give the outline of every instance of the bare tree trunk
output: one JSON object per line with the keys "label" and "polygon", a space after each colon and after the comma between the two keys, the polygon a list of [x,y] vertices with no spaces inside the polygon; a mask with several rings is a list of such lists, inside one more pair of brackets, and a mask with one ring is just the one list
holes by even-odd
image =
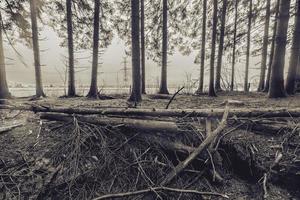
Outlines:
{"label": "bare tree trunk", "polygon": [[291,54],[289,66],[288,74],[285,88],[287,93],[291,95],[295,94],[296,86],[296,77],[298,64],[300,48],[300,0],[297,0],[296,5],[295,25],[294,30],[292,44],[291,50]]}
{"label": "bare tree trunk", "polygon": [[210,67],[210,78],[209,87],[209,91],[208,95],[211,97],[213,97],[217,96],[215,91],[214,84],[214,79],[215,73],[214,75],[215,59],[215,51],[216,45],[217,27],[217,23],[218,17],[217,19],[218,11],[218,0],[214,0],[213,3],[213,21],[212,38],[211,56]]}
{"label": "bare tree trunk", "polygon": [[35,71],[36,87],[36,96],[37,98],[41,97],[45,97],[45,95],[43,91],[42,79],[41,72],[40,55],[39,48],[38,29],[37,20],[37,13],[36,0],[30,0],[30,11],[31,17],[32,35],[33,48],[34,58]]}
{"label": "bare tree trunk", "polygon": [[275,48],[272,66],[270,81],[269,97],[272,98],[286,97],[286,94],[284,86],[284,72],[285,56],[286,52],[287,36],[288,25],[290,12],[290,6],[291,0],[281,0],[280,3],[278,22],[278,26],[276,32],[276,39]]}
{"label": "bare tree trunk", "polygon": [[162,64],[161,79],[161,83],[160,87],[159,94],[169,94],[167,86],[167,60],[168,42],[168,2],[167,0],[163,0],[163,26],[162,51]]}
{"label": "bare tree trunk", "polygon": [[266,7],[265,23],[264,32],[263,43],[262,52],[261,69],[260,76],[260,80],[259,84],[258,89],[259,92],[263,90],[264,90],[265,86],[265,77],[267,61],[268,47],[269,32],[270,18],[270,14],[271,0],[267,0]]}
{"label": "bare tree trunk", "polygon": [[298,58],[299,59],[298,62],[297,72],[296,77],[296,92],[299,93],[300,91],[300,52]]}
{"label": "bare tree trunk", "polygon": [[204,75],[205,61],[205,57],[206,51],[205,53],[206,47],[206,30],[207,12],[207,0],[203,0],[203,6],[202,23],[202,33],[201,50],[200,67],[200,72],[199,87],[196,93],[199,94],[203,93],[204,85]]}
{"label": "bare tree trunk", "polygon": [[4,51],[3,42],[2,33],[3,25],[1,11],[0,14],[0,99],[5,99],[10,97],[11,96],[9,92],[6,76],[5,61]]}
{"label": "bare tree trunk", "polygon": [[272,67],[273,57],[274,57],[275,45],[276,34],[277,26],[277,20],[279,12],[279,10],[280,0],[277,0],[276,4],[275,13],[275,20],[273,30],[272,41],[269,60],[269,65],[268,69],[266,82],[265,87],[263,91],[264,92],[269,92],[270,79]]}
{"label": "bare tree trunk", "polygon": [[141,0],[141,62],[142,80],[142,94],[146,94],[146,90],[145,71],[145,12],[144,14],[145,9],[144,4],[144,0]]}
{"label": "bare tree trunk", "polygon": [[222,91],[220,82],[221,80],[221,76],[222,60],[224,47],[224,43],[225,27],[226,22],[227,4],[227,0],[223,0],[222,15],[221,21],[220,36],[219,45],[218,56],[216,72],[216,83],[215,87],[216,91]]}
{"label": "bare tree trunk", "polygon": [[100,13],[100,0],[95,0],[94,9],[94,27],[93,46],[93,55],[92,68],[91,81],[90,90],[88,94],[88,97],[93,98],[97,98],[98,96],[97,78],[98,76],[98,62],[99,44],[99,37],[100,19],[99,17]]}
{"label": "bare tree trunk", "polygon": [[235,11],[234,28],[234,34],[233,45],[232,62],[232,68],[231,81],[230,90],[233,91],[234,89],[235,72],[235,68],[236,54],[236,44],[237,32],[237,28],[238,12],[238,6],[239,0],[235,0]]}
{"label": "bare tree trunk", "polygon": [[135,102],[139,102],[142,100],[141,91],[141,84],[140,63],[140,40],[139,35],[140,31],[140,27],[139,22],[140,24],[139,17],[139,0],[131,0],[131,24],[132,50],[132,88],[131,97],[130,95],[129,101]]}
{"label": "bare tree trunk", "polygon": [[244,89],[245,92],[249,92],[249,68],[250,56],[251,38],[252,19],[252,17],[253,2],[254,1],[250,0],[249,5],[248,22],[247,42],[246,62],[245,74]]}
{"label": "bare tree trunk", "polygon": [[69,72],[68,91],[68,95],[69,97],[73,97],[76,96],[75,83],[75,78],[74,59],[74,52],[73,37],[73,33],[72,14],[72,0],[66,0],[67,14],[67,24],[68,42],[69,60]]}

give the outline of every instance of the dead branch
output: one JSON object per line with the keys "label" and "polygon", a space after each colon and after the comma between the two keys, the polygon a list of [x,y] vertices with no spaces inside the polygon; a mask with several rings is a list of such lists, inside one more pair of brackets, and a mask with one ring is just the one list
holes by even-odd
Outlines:
{"label": "dead branch", "polygon": [[114,194],[109,194],[98,197],[93,199],[93,200],[97,200],[110,199],[126,197],[130,196],[134,196],[152,192],[156,192],[163,191],[179,193],[193,194],[205,196],[216,196],[221,197],[227,199],[229,199],[229,196],[225,194],[216,193],[210,192],[203,192],[195,190],[189,190],[179,189],[164,187],[153,187],[155,188],[151,188],[137,191],[131,192],[122,193]]}
{"label": "dead branch", "polygon": [[229,109],[230,108],[226,107],[222,120],[220,124],[217,129],[212,132],[200,145],[200,146],[196,148],[194,152],[184,161],[176,166],[175,169],[170,172],[162,182],[161,185],[166,185],[170,183],[173,179],[174,178],[184,169],[204,150],[209,146],[211,142],[213,142],[216,137],[221,133],[226,126],[229,113]]}
{"label": "dead branch", "polygon": [[166,109],[168,109],[170,105],[175,98],[185,87],[180,88],[175,94],[174,92],[174,94],[168,103],[166,107]]}
{"label": "dead branch", "polygon": [[18,125],[14,125],[6,127],[0,127],[0,134],[3,133],[7,132],[19,127],[23,126],[25,124],[16,124]]}

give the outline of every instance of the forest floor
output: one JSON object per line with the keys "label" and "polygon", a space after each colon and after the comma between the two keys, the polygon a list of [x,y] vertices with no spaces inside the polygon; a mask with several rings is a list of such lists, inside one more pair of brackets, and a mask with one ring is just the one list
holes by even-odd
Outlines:
{"label": "forest floor", "polygon": [[[180,180],[171,186],[180,188],[211,191],[228,195],[230,199],[264,199],[263,179],[265,174],[272,170],[266,184],[268,195],[265,199],[300,199],[300,127],[300,118],[291,118],[286,120],[286,124],[297,131],[289,131],[283,130],[276,133],[257,132],[250,129],[232,131],[224,137],[221,146],[222,163],[220,173],[224,180],[220,183],[216,183],[208,176],[194,181],[199,174],[184,174]],[[22,124],[22,126],[0,134],[0,199],[26,199],[42,193],[49,187],[48,183],[53,181],[55,174],[51,173],[57,169],[57,165],[49,166],[47,174],[43,174],[54,153],[63,154],[58,147],[62,147],[69,139],[69,135],[54,131],[64,126],[69,131],[69,126],[65,124],[41,121],[39,115],[29,111],[7,110],[0,110],[0,128],[17,124]],[[251,109],[270,108],[282,108],[287,109],[300,108],[300,95],[282,99],[268,99],[265,93],[254,93],[246,94],[245,93],[221,93],[217,98],[210,98],[206,96],[178,95],[171,104],[169,109],[179,109],[224,108],[225,100],[236,100],[240,103],[230,105],[230,108],[247,108]],[[135,107],[126,101],[129,96],[123,95],[111,95],[115,99],[101,100],[91,100],[83,97],[71,98],[54,98],[50,97],[36,101],[30,101],[26,98],[20,98],[8,100],[8,105],[30,105],[34,104],[48,107],[57,106],[76,108],[122,108]],[[116,188],[119,184],[129,184],[125,181],[118,184],[113,181],[117,177],[110,177],[110,183],[100,184],[102,188],[109,187],[94,193],[77,192],[77,199],[92,199],[104,193],[113,193],[137,190],[142,188],[143,182],[137,184],[133,187]],[[137,108],[164,109],[169,101],[170,96],[144,95],[142,103]],[[170,195],[169,199],[198,199],[191,196],[178,195],[174,196]],[[143,199],[143,196],[134,196],[127,199]],[[221,199],[223,198],[207,196],[203,199]],[[276,161],[280,152],[280,161]],[[20,163],[28,167],[20,167]],[[69,198],[61,196],[61,200]],[[272,168],[274,161],[276,166]],[[129,170],[137,170],[135,167]],[[33,166],[30,170],[28,166]]]}

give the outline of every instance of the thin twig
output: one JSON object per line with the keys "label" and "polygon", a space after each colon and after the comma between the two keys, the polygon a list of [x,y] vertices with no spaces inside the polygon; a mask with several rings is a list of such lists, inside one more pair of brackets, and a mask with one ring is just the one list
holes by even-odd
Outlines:
{"label": "thin twig", "polygon": [[229,196],[225,194],[216,193],[210,192],[203,192],[195,190],[188,190],[172,188],[164,187],[154,187],[156,188],[152,188],[136,191],[123,193],[111,194],[104,195],[93,199],[94,200],[98,200],[109,199],[126,197],[130,196],[134,196],[143,194],[155,191],[157,192],[161,191],[165,191],[179,193],[193,194],[197,195],[210,196],[215,196],[222,197],[226,199],[229,199]]}
{"label": "thin twig", "polygon": [[186,87],[183,87],[181,88],[175,93],[174,94],[168,103],[166,107],[166,109],[168,109],[170,105],[175,98],[179,93],[180,92]]}

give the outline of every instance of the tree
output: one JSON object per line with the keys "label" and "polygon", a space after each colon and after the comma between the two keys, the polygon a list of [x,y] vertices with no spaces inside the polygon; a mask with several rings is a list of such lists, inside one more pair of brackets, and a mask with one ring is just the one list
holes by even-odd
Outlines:
{"label": "tree", "polygon": [[141,0],[141,20],[140,18],[141,24],[141,60],[142,82],[142,94],[146,94],[146,89],[145,72],[145,11],[144,0]]}
{"label": "tree", "polygon": [[3,28],[3,24],[1,12],[0,13],[0,99],[5,99],[10,97],[11,96],[9,92],[8,86],[6,78],[5,60],[4,51],[3,42],[2,31],[4,27]]}
{"label": "tree", "polygon": [[286,91],[289,95],[291,95],[295,94],[296,86],[296,79],[298,64],[300,48],[300,0],[297,0],[296,5],[295,25],[293,35],[291,51],[291,55],[290,60],[288,73],[285,87]]}
{"label": "tree", "polygon": [[249,85],[248,81],[249,77],[249,70],[250,54],[251,42],[251,38],[252,20],[252,15],[253,15],[252,11],[253,7],[253,3],[252,0],[249,0],[249,5],[248,22],[248,26],[247,39],[247,43],[246,60],[245,76],[244,87],[244,91],[247,92],[249,91]]}
{"label": "tree", "polygon": [[209,91],[208,95],[211,97],[215,97],[216,95],[214,84],[214,72],[215,54],[216,41],[217,31],[217,24],[218,0],[214,0],[213,3],[213,14],[212,31],[212,39],[210,64],[210,76],[209,87]]}
{"label": "tree", "polygon": [[169,94],[169,92],[167,86],[167,63],[168,45],[168,0],[163,0],[163,26],[162,30],[163,34],[162,39],[162,62],[161,77],[161,81],[160,85],[159,94]]}
{"label": "tree", "polygon": [[[98,95],[97,86],[98,73],[94,73],[99,68],[98,60],[101,53],[98,49],[105,48],[110,45],[113,38],[112,27],[111,23],[113,14],[113,9],[111,1],[107,0],[103,0],[99,1],[99,12],[95,12],[95,6],[97,6],[95,1],[87,0],[68,0],[64,1],[58,0],[48,0],[46,12],[49,16],[48,25],[56,31],[61,39],[62,39],[61,46],[68,48],[68,67],[67,65],[69,79],[68,88],[68,97],[76,96],[75,77],[77,67],[76,69],[75,63],[81,64],[80,61],[86,61],[91,57],[92,67],[91,83],[90,90],[93,97]],[[82,50],[93,49],[91,56],[87,58],[86,53],[83,58],[76,60],[75,53],[80,56],[80,52],[75,52],[78,50]],[[95,21],[95,14],[98,14],[99,18],[98,22]],[[95,23],[99,25],[95,30]],[[96,58],[96,54],[95,50],[99,51]],[[94,38],[98,34],[98,40]],[[101,29],[101,34],[98,33]]]}
{"label": "tree", "polygon": [[270,15],[271,0],[267,0],[266,5],[265,23],[264,30],[263,44],[262,51],[261,68],[260,75],[260,79],[258,89],[259,92],[265,89],[265,77],[267,61],[268,48],[269,36]]}
{"label": "tree", "polygon": [[88,97],[93,98],[97,98],[98,96],[97,78],[98,76],[98,62],[99,44],[99,37],[100,19],[100,0],[95,0],[94,7],[94,25],[93,44],[93,54],[92,67],[91,82],[90,89],[88,95]]}
{"label": "tree", "polygon": [[203,4],[202,21],[202,28],[201,45],[201,49],[200,66],[200,72],[199,85],[198,89],[196,93],[200,94],[203,93],[204,85],[204,69],[205,65],[206,43],[206,30],[207,12],[207,0],[203,0]]}
{"label": "tree", "polygon": [[221,79],[221,74],[222,60],[224,47],[224,43],[225,27],[226,22],[227,4],[227,0],[223,0],[222,15],[221,20],[220,37],[219,44],[218,57],[217,61],[216,76],[216,81],[215,88],[217,91],[221,91],[221,83],[220,85]]}
{"label": "tree", "polygon": [[74,58],[74,50],[73,37],[73,33],[72,10],[72,0],[66,0],[67,22],[67,26],[68,44],[69,64],[68,65],[68,95],[69,97],[73,97],[76,96],[75,81],[75,77]]}
{"label": "tree", "polygon": [[233,91],[234,89],[235,72],[235,68],[236,54],[236,50],[237,34],[237,28],[238,12],[238,6],[239,0],[235,0],[235,7],[234,11],[235,9],[234,26],[234,32],[233,45],[232,52],[233,50],[232,55],[232,66],[231,81],[230,90]]}
{"label": "tree", "polygon": [[272,68],[273,56],[274,58],[275,44],[276,35],[277,25],[278,25],[277,20],[279,13],[280,0],[277,0],[275,10],[275,17],[273,30],[272,39],[271,48],[269,58],[268,70],[267,75],[265,86],[263,92],[269,92],[270,80]]}
{"label": "tree", "polygon": [[299,93],[300,91],[300,52],[298,58],[299,59],[298,62],[298,64],[296,76],[296,92]]}
{"label": "tree", "polygon": [[141,84],[140,63],[140,27],[139,22],[140,24],[139,17],[139,0],[131,0],[131,32],[132,40],[131,38],[132,46],[132,90],[131,95],[129,99],[129,101],[135,102],[139,102],[142,100],[141,91]]}
{"label": "tree", "polygon": [[270,80],[269,97],[271,98],[275,98],[286,97],[286,93],[284,87],[284,76],[283,78],[284,71],[285,55],[286,51],[287,37],[288,26],[290,10],[290,5],[291,1],[289,0],[281,0],[280,2],[279,15],[277,21],[278,19],[278,24],[276,32],[276,39],[274,55],[272,64],[272,68]]}
{"label": "tree", "polygon": [[41,71],[40,57],[39,44],[38,32],[37,17],[37,9],[36,0],[30,0],[30,11],[31,17],[32,37],[32,41],[34,57],[35,72],[36,86],[36,98],[42,97],[46,97],[45,96],[43,89]]}

